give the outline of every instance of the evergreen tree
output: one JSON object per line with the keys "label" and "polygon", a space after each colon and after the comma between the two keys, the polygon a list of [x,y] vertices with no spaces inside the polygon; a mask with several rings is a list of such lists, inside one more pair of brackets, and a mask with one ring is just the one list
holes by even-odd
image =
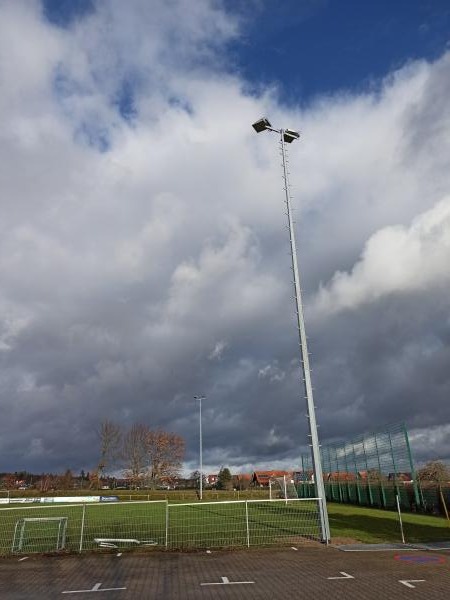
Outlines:
{"label": "evergreen tree", "polygon": [[229,469],[225,467],[222,467],[219,472],[218,477],[217,485],[217,489],[222,490],[232,490],[232,476]]}

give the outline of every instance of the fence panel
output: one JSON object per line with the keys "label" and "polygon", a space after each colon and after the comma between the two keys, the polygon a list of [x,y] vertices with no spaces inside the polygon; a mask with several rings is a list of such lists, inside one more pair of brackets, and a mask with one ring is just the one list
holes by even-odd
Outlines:
{"label": "fence panel", "polygon": [[12,553],[46,553],[64,550],[69,551],[75,551],[79,549],[83,507],[79,505],[68,505],[37,507],[27,506],[0,508],[0,556]]}
{"label": "fence panel", "polygon": [[254,546],[297,544],[308,539],[320,540],[321,535],[319,499],[289,499],[287,500],[259,501],[248,501],[248,508],[249,540],[249,545]]}
{"label": "fence panel", "polygon": [[[364,434],[352,440],[322,446],[321,453],[324,483],[328,500],[338,502],[359,504],[383,508],[396,509],[396,495],[399,495],[403,508],[407,510],[423,507],[423,501],[420,497],[413,464],[406,427],[401,424],[391,426],[381,431]],[[312,480],[312,464],[310,455],[301,456],[302,470],[299,474],[298,492],[300,497],[307,497],[305,482]]]}
{"label": "fence panel", "polygon": [[246,509],[246,501],[227,501],[225,502],[215,502],[169,505],[168,516],[168,547],[173,549],[196,548],[215,548],[247,546]]}
{"label": "fence panel", "polygon": [[122,502],[118,503],[86,505],[82,541],[80,550],[90,550],[98,548],[119,548],[124,549],[136,547],[165,547],[166,535],[166,501],[136,502]]}

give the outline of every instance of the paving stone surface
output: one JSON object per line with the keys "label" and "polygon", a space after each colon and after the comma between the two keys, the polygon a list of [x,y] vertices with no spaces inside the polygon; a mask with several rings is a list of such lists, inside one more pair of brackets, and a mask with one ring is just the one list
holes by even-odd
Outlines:
{"label": "paving stone surface", "polygon": [[103,600],[204,599],[260,599],[274,600],[287,597],[315,599],[321,597],[346,600],[412,599],[441,600],[450,599],[450,552],[422,551],[404,553],[400,550],[381,552],[344,553],[332,547],[299,547],[299,548],[182,553],[158,553],[138,554],[134,553],[70,556],[33,556],[21,561],[16,557],[0,560],[0,600],[80,599],[100,596]]}

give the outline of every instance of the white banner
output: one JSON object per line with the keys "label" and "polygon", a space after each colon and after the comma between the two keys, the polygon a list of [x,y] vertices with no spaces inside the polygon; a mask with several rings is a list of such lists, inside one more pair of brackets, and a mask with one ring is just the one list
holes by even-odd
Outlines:
{"label": "white banner", "polygon": [[75,496],[73,497],[36,497],[16,498],[12,497],[8,499],[0,499],[0,503],[18,503],[22,504],[51,503],[91,503],[100,502],[100,496]]}

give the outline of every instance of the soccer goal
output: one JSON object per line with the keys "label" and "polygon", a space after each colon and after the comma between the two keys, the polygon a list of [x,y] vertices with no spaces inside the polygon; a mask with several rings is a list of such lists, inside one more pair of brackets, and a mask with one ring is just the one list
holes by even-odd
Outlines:
{"label": "soccer goal", "polygon": [[43,552],[63,550],[65,548],[68,517],[54,517],[22,518],[17,521],[15,527],[12,549],[12,553],[31,552]]}
{"label": "soccer goal", "polygon": [[291,479],[284,476],[282,477],[275,477],[271,479],[271,495],[274,494],[274,496],[283,499],[297,499],[298,497],[297,489]]}

